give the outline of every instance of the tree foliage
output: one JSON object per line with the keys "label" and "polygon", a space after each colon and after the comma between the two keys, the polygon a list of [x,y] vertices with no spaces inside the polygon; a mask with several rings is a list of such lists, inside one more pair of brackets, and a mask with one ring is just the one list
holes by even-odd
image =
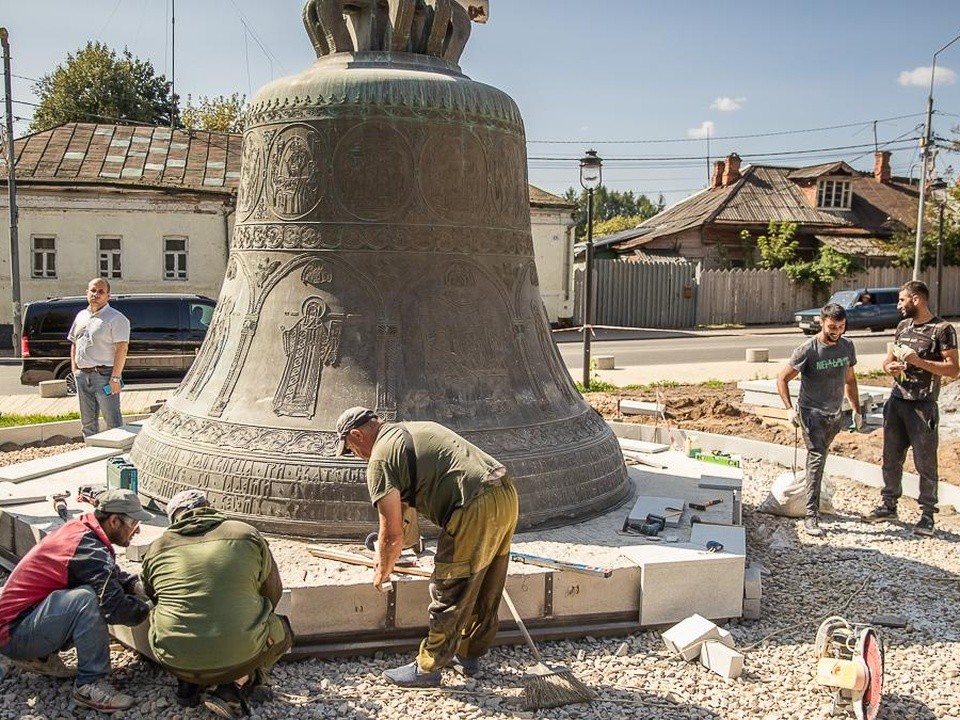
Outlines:
{"label": "tree foliage", "polygon": [[138,60],[125,48],[121,56],[100,42],[88,42],[86,46],[73,54],[68,54],[66,60],[51,73],[42,77],[35,86],[40,100],[31,123],[31,131],[38,131],[69,122],[143,123],[153,125],[170,125],[172,112],[173,120],[177,120],[176,96],[172,96],[170,84],[163,75],[157,75],[151,62]]}
{"label": "tree foliage", "polygon": [[[661,211],[665,204],[662,194],[655,204],[643,193],[635,195],[633,191],[611,191],[602,185],[594,191],[594,238],[601,235],[597,229],[599,224],[617,217],[637,219],[633,226]],[[586,235],[586,229],[588,202],[588,192],[581,189],[579,193],[572,187],[566,191],[564,198],[577,206],[573,216],[576,223],[576,236],[583,239]]]}
{"label": "tree foliage", "polygon": [[[953,185],[949,192],[943,215],[943,266],[960,266],[960,186]],[[940,229],[939,224],[940,209],[936,202],[928,202],[925,206],[924,232],[921,247],[921,269],[936,266],[937,247]],[[901,233],[891,243],[891,248],[898,254],[892,263],[898,267],[913,267],[915,259],[915,233]]]}
{"label": "tree foliage", "polygon": [[599,222],[595,222],[593,234],[595,238],[603,237],[636,227],[642,222],[643,218],[638,215],[628,216],[617,215],[607,220]]}
{"label": "tree foliage", "polygon": [[195,106],[192,101],[192,97],[188,94],[186,106],[181,112],[180,117],[183,127],[188,129],[238,133],[243,132],[245,126],[246,96],[234,93],[228,97],[224,96],[210,97],[200,96]]}
{"label": "tree foliage", "polygon": [[[799,244],[795,237],[797,224],[788,222],[769,222],[766,235],[761,235],[756,238],[756,245],[760,255],[759,265],[764,268],[773,269],[782,269],[792,282],[810,285],[818,295],[823,294],[835,280],[852,275],[859,267],[857,260],[822,244],[813,260],[806,261],[798,259],[796,253]],[[745,244],[750,243],[751,235],[748,230],[742,230],[741,237]]]}

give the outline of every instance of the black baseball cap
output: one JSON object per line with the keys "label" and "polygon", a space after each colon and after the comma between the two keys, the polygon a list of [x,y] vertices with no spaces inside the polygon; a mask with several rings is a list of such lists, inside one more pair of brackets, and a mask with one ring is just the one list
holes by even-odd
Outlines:
{"label": "black baseball cap", "polygon": [[377,414],[372,409],[361,406],[355,406],[344,411],[339,417],[336,423],[336,429],[338,437],[338,443],[335,452],[337,456],[343,455],[347,452],[345,441],[347,436],[350,431],[359,427],[376,418]]}

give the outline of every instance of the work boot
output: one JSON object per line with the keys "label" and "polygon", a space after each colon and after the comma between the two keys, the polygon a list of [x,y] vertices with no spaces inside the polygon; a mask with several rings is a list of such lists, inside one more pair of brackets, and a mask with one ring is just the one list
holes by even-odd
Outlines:
{"label": "work boot", "polygon": [[204,698],[204,706],[217,715],[228,720],[238,720],[246,715],[243,702],[236,684],[231,682],[220,685],[207,692]]}
{"label": "work boot", "polygon": [[815,516],[807,516],[804,520],[804,531],[809,536],[818,537],[824,534],[823,530],[819,526],[819,519]]}
{"label": "work boot", "polygon": [[456,654],[451,661],[451,667],[462,674],[469,677],[475,677],[481,672],[480,661],[480,657],[472,658],[466,658]]}
{"label": "work boot", "polygon": [[183,707],[195,707],[199,704],[200,686],[183,680],[178,680],[176,695],[176,701],[178,706]]}
{"label": "work boot", "polygon": [[57,678],[68,678],[76,676],[76,669],[67,667],[57,653],[52,653],[46,657],[21,660],[11,659],[11,663],[15,666],[24,671],[35,673]]}
{"label": "work boot", "polygon": [[896,520],[897,516],[897,510],[896,506],[890,506],[885,503],[881,503],[878,507],[869,514],[861,516],[861,522],[868,523]]}
{"label": "work boot", "polygon": [[77,703],[107,714],[128,709],[134,705],[135,701],[133,697],[116,691],[109,683],[103,680],[99,680],[73,689],[72,697]]}
{"label": "work boot", "polygon": [[416,660],[408,664],[395,668],[384,671],[383,676],[394,684],[403,687],[439,687],[441,684],[441,675],[440,671],[425,672],[420,669]]}
{"label": "work boot", "polygon": [[934,519],[932,514],[924,513],[913,529],[914,534],[928,537],[934,535]]}

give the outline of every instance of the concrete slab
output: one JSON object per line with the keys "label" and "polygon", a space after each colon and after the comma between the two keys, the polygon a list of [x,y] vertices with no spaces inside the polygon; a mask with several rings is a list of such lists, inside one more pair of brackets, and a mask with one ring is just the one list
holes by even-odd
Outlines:
{"label": "concrete slab", "polygon": [[762,574],[760,568],[752,566],[746,568],[744,575],[744,595],[745,599],[758,600],[762,597]]}
{"label": "concrete slab", "polygon": [[634,440],[627,438],[619,438],[619,443],[622,449],[643,453],[659,453],[671,449],[669,445],[661,443],[653,443],[644,441]]}
{"label": "concrete slab", "polygon": [[138,433],[142,429],[142,425],[138,424],[125,425],[92,435],[85,438],[85,442],[88,446],[95,447],[117,448],[127,450],[131,448]]}
{"label": "concrete slab", "polygon": [[690,544],[704,549],[708,540],[713,540],[722,543],[724,547],[723,552],[746,556],[746,536],[745,529],[741,526],[720,525],[696,523],[691,530]]}
{"label": "concrete slab", "polygon": [[678,527],[685,503],[683,498],[650,496],[642,495],[637,500],[628,515],[628,522],[633,525],[638,525],[643,522],[647,516],[653,514],[665,518],[667,527]]}
{"label": "concrete slab", "polygon": [[710,474],[702,474],[697,486],[704,489],[735,490],[742,490],[742,468],[735,468],[740,470],[739,477],[733,476],[734,477]]}
{"label": "concrete slab", "polygon": [[96,462],[121,453],[120,449],[90,447],[0,468],[0,480],[18,483],[36,478],[49,476],[68,469]]}
{"label": "concrete slab", "polygon": [[624,399],[619,402],[618,406],[621,414],[626,415],[640,415],[661,416],[664,412],[664,406],[658,403],[634,400]]}
{"label": "concrete slab", "polygon": [[744,655],[719,641],[706,641],[701,645],[699,658],[702,665],[723,677],[730,678],[736,678],[741,675],[744,663]]}
{"label": "concrete slab", "polygon": [[743,605],[743,576],[745,564],[744,556],[731,553],[709,553],[701,547],[690,544],[652,545],[623,548],[621,553],[641,567],[641,599],[640,624],[646,626],[674,623],[695,613],[710,619],[724,619],[740,617]]}
{"label": "concrete slab", "polygon": [[701,615],[694,613],[663,632],[661,636],[667,649],[687,661],[691,661],[699,656],[702,644],[710,640],[720,640],[719,626]]}

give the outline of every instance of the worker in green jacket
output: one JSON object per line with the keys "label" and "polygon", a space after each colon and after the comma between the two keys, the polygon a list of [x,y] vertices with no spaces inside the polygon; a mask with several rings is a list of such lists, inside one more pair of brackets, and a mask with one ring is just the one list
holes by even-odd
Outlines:
{"label": "worker in green jacket", "polygon": [[255,528],[244,522],[228,519],[209,504],[204,492],[192,488],[173,495],[166,507],[171,526],[151,545],[143,561],[141,574],[146,594],[155,604],[150,617],[149,644],[159,663],[178,679],[177,702],[184,707],[198,706],[202,689],[211,688],[204,695],[205,706],[222,717],[239,717],[246,713],[246,699],[251,688],[266,683],[266,671],[291,647],[293,636],[287,619],[274,613],[282,592],[282,583],[268,544]]}

